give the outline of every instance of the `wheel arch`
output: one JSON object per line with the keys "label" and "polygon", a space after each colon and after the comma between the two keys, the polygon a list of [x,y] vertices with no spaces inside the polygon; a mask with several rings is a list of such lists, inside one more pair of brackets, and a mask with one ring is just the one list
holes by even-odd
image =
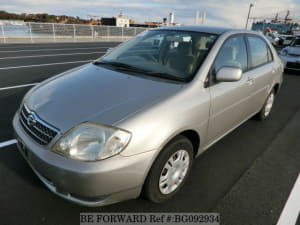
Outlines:
{"label": "wheel arch", "polygon": [[194,130],[186,130],[182,132],[177,135],[177,136],[180,135],[185,137],[190,140],[193,146],[194,154],[194,156],[196,156],[199,150],[200,144],[200,137],[198,133]]}
{"label": "wheel arch", "polygon": [[273,89],[276,96],[277,94],[278,93],[280,88],[280,84],[279,83],[275,83],[273,86]]}
{"label": "wheel arch", "polygon": [[184,130],[172,136],[168,139],[166,141],[160,148],[160,149],[157,153],[152,160],[151,166],[148,168],[144,181],[144,183],[153,165],[160,154],[167,145],[177,137],[179,136],[183,136],[190,140],[193,146],[194,156],[195,158],[199,151],[200,143],[200,135],[195,130],[191,129],[186,129],[188,130]]}
{"label": "wheel arch", "polygon": [[168,139],[166,141],[161,147],[159,151],[152,160],[151,166],[148,169],[144,178],[141,191],[141,196],[145,197],[144,193],[145,191],[145,183],[153,166],[160,154],[166,146],[176,138],[180,136],[182,136],[188,139],[191,143],[193,147],[194,154],[194,158],[196,157],[200,147],[200,136],[198,132],[192,129],[188,129],[177,133],[178,134],[173,135]]}

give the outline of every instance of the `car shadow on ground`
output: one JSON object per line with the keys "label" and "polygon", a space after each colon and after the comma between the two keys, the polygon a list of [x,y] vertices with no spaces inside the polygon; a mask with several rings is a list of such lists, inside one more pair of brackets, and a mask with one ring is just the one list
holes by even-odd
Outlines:
{"label": "car shadow on ground", "polygon": [[1,171],[5,171],[9,173],[9,174],[4,175],[0,177],[9,177],[8,179],[12,180],[12,177],[17,180],[21,183],[25,182],[28,184],[37,188],[45,188],[36,176],[21,154],[18,150],[16,145],[6,147],[0,149],[0,168],[2,168],[0,172],[1,175]]}
{"label": "car shadow on ground", "polygon": [[300,71],[286,69],[284,71],[285,74],[294,75],[300,75]]}

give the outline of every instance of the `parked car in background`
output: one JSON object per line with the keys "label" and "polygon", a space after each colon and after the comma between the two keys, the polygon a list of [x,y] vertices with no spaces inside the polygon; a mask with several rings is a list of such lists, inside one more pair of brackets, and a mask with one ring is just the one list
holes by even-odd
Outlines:
{"label": "parked car in background", "polygon": [[283,65],[274,48],[264,37],[256,32],[201,26],[184,26],[180,27],[167,27],[156,29],[143,33],[114,49],[98,60],[71,70],[49,79],[31,89],[25,96],[19,109],[15,115],[13,123],[19,150],[42,182],[54,193],[68,200],[87,206],[100,206],[138,197],[143,192],[148,199],[154,202],[162,202],[174,196],[182,187],[192,167],[194,159],[227,134],[253,116],[263,120],[270,115],[275,97],[279,90],[282,82]]}
{"label": "parked car in background", "polygon": [[290,45],[292,41],[295,37],[294,35],[286,35],[280,34],[279,37],[280,40],[278,42],[279,45],[284,46]]}
{"label": "parked car in background", "polygon": [[290,45],[282,49],[280,53],[280,57],[282,60],[284,64],[285,69],[295,70],[300,71],[300,36],[296,36],[292,41]]}

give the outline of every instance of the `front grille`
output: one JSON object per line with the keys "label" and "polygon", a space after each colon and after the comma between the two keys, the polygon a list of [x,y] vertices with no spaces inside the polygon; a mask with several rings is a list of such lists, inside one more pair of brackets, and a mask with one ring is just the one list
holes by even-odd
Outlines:
{"label": "front grille", "polygon": [[42,145],[46,145],[50,143],[53,138],[57,135],[58,131],[58,129],[57,129],[43,121],[35,114],[37,113],[32,112],[24,105],[23,105],[20,112],[20,122],[26,133],[38,143]]}
{"label": "front grille", "polygon": [[290,69],[300,69],[300,63],[292,62],[287,62],[286,67]]}

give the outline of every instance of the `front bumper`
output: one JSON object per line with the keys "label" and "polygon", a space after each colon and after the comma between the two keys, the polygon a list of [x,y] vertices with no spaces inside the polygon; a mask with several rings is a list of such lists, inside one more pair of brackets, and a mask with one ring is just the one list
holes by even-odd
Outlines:
{"label": "front bumper", "polygon": [[13,119],[13,125],[18,143],[18,147],[20,151],[33,170],[43,183],[54,193],[66,199],[79,204],[87,206],[100,206],[138,197],[142,189],[143,184],[149,170],[156,155],[156,151],[154,150],[128,157],[118,155],[101,161],[93,162],[84,162],[65,158],[36,143],[28,136],[20,125],[18,112]]}
{"label": "front bumper", "polygon": [[286,69],[295,70],[300,70],[300,57],[291,56],[285,55],[279,55],[284,65],[285,70]]}

